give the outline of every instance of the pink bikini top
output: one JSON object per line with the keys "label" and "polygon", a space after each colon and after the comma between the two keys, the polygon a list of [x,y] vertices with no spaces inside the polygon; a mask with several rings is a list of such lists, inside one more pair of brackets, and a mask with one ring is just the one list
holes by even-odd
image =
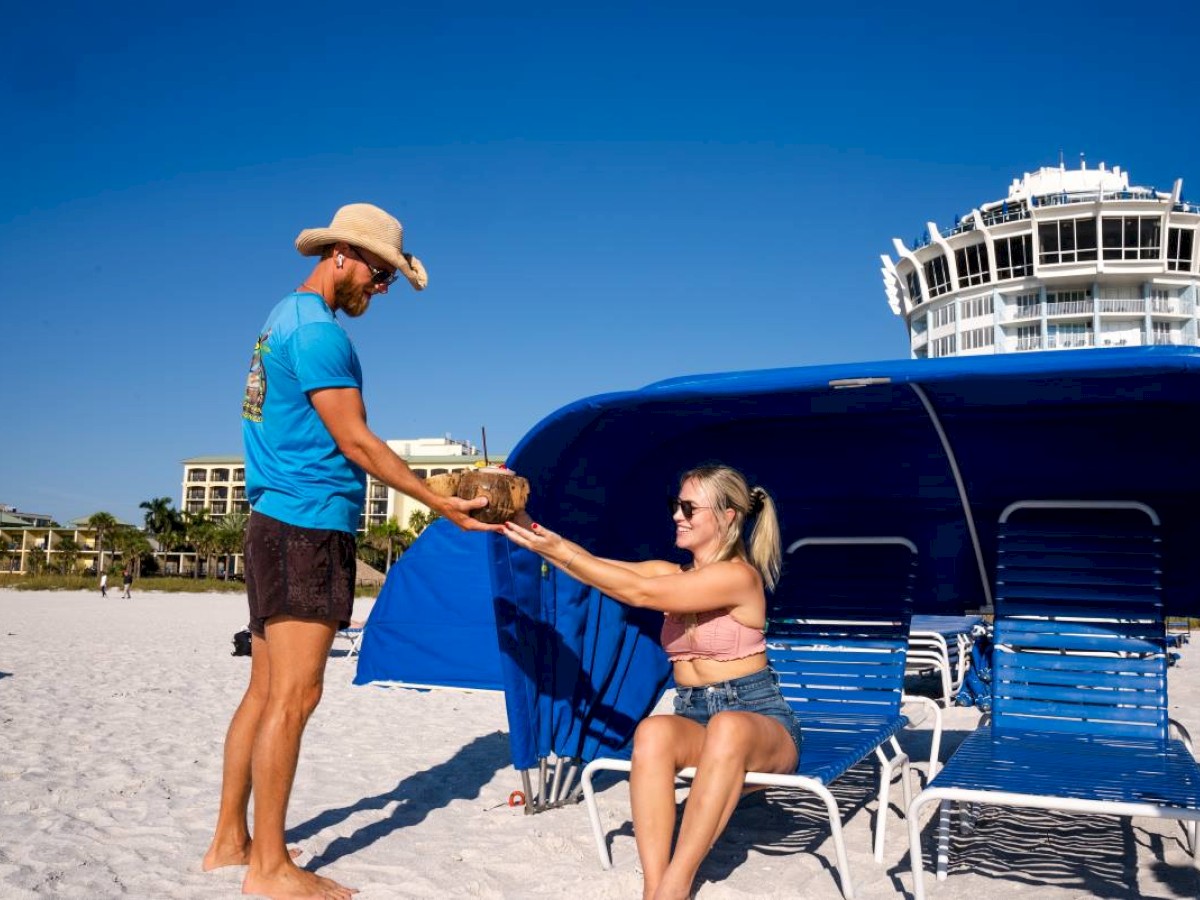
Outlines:
{"label": "pink bikini top", "polygon": [[705,659],[717,661],[730,661],[745,658],[765,651],[766,645],[764,630],[749,627],[739,622],[727,611],[718,610],[697,614],[697,623],[689,635],[687,626],[690,616],[666,613],[661,632],[661,643],[671,662]]}

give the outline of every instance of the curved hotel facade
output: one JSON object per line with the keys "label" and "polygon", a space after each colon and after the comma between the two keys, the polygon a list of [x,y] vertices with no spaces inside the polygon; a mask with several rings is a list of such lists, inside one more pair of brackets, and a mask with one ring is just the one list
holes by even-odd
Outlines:
{"label": "curved hotel facade", "polygon": [[927,233],[910,248],[895,238],[896,260],[884,254],[882,272],[889,306],[907,322],[913,358],[926,358],[1046,350],[1162,344],[1199,345],[1197,310],[1200,305],[1200,206],[1183,201],[1181,180],[1168,192],[1130,185],[1128,173],[1102,165],[1094,169],[1044,168],[1013,181],[1006,198],[985,203],[961,217],[945,232],[927,222]]}

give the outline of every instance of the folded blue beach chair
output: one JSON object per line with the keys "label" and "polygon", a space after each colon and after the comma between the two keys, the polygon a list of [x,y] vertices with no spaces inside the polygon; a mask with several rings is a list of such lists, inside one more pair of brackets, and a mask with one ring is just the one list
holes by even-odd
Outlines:
{"label": "folded blue beach chair", "polygon": [[[746,773],[745,784],[796,789],[816,794],[826,805],[843,893],[848,900],[854,896],[837,802],[827,787],[860,762],[874,755],[880,766],[874,859],[881,862],[890,786],[899,767],[906,808],[910,797],[909,760],[896,741],[896,735],[908,722],[901,707],[916,561],[916,547],[904,537],[815,537],[798,540],[789,547],[783,575],[775,593],[768,598],[767,654],[771,665],[780,676],[782,691],[801,721],[803,739],[799,765],[795,774]],[[592,785],[595,771],[630,771],[629,761],[597,758],[586,767],[581,781],[602,867],[612,868]],[[680,779],[692,779],[696,770],[690,768],[679,772]]]}
{"label": "folded blue beach chair", "polygon": [[[1167,644],[1163,604],[1157,514],[1139,502],[1026,501],[1006,508],[1000,520],[996,585],[991,721],[971,735],[909,808],[910,853],[916,900],[924,900],[920,813],[925,804],[953,802],[1171,819],[1183,822],[1196,865],[1200,867],[1196,822],[1200,822],[1200,772],[1187,733],[1167,716]],[[948,847],[944,842],[938,852],[939,878],[944,878]],[[938,839],[949,841],[944,820]]]}

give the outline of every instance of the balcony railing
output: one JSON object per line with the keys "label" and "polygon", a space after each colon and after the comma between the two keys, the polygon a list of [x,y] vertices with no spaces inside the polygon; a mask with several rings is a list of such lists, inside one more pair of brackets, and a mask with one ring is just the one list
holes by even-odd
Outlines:
{"label": "balcony railing", "polygon": [[1075,315],[1086,314],[1090,315],[1093,311],[1092,301],[1088,300],[1083,301],[1069,301],[1046,304],[1047,315]]}
{"label": "balcony railing", "polygon": [[1024,351],[1043,349],[1043,338],[1040,336],[1034,336],[1032,337],[1017,338],[1015,350],[1019,352]]}
{"label": "balcony railing", "polygon": [[1047,343],[1048,349],[1074,349],[1095,346],[1094,335],[1089,333],[1083,334],[1061,334],[1049,336]]}
{"label": "balcony railing", "polygon": [[1158,334],[1153,334],[1153,345],[1169,345],[1178,346],[1182,344],[1181,340],[1178,335]]}
{"label": "balcony railing", "polygon": [[1011,206],[998,208],[982,213],[982,219],[985,225],[990,227],[1001,223],[1024,220],[1029,218],[1029,211],[1024,203],[1016,203]]}
{"label": "balcony railing", "polygon": [[1184,301],[1178,298],[1155,298],[1150,300],[1150,309],[1152,313],[1179,315],[1192,315],[1194,310],[1194,304],[1190,301]]}
{"label": "balcony railing", "polygon": [[1023,320],[1036,318],[1040,318],[1042,311],[1042,304],[1024,305],[1018,306],[1012,313],[1012,320]]}
{"label": "balcony railing", "polygon": [[1097,301],[1098,305],[1098,311],[1102,313],[1145,313],[1145,301],[1142,299],[1101,299]]}

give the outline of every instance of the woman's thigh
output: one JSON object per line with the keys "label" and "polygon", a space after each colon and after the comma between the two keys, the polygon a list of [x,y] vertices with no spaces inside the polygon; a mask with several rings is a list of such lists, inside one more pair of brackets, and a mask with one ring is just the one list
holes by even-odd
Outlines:
{"label": "woman's thigh", "polygon": [[640,723],[635,733],[634,744],[634,763],[641,756],[651,756],[656,759],[670,758],[676,770],[697,765],[706,737],[706,727],[684,716],[669,714],[649,716]]}
{"label": "woman's thigh", "polygon": [[757,713],[727,710],[715,714],[706,728],[705,749],[709,753],[732,754],[743,759],[746,770],[773,773],[791,773],[795,771],[798,761],[796,745],[787,729],[778,720]]}

